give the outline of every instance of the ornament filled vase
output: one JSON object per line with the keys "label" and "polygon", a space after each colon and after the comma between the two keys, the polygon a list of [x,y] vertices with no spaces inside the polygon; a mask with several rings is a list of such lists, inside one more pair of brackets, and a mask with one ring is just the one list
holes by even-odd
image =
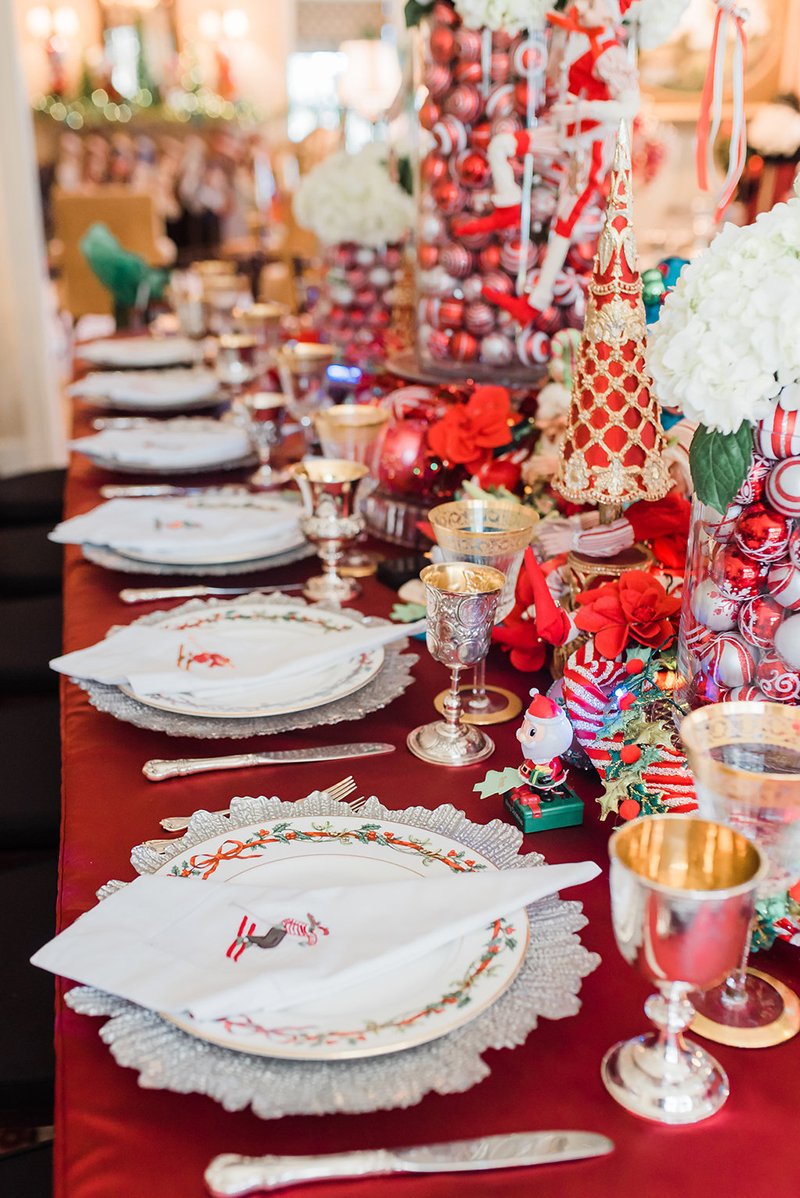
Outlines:
{"label": "ornament filled vase", "polygon": [[348,359],[362,365],[383,354],[386,348],[386,335],[392,321],[394,292],[403,272],[404,248],[402,243],[374,247],[351,242],[343,242],[325,247],[324,260],[325,274],[318,303],[315,309],[315,319],[325,330],[326,336],[339,345]]}

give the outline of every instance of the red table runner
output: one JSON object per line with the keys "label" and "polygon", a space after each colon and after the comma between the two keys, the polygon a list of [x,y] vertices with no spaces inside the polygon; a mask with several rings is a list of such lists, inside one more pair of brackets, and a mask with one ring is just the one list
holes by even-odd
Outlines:
{"label": "red table runner", "polygon": [[[616,1040],[649,1030],[642,1006],[650,988],[622,961],[612,937],[605,870],[610,823],[600,824],[596,805],[589,801],[584,826],[525,837],[523,851],[540,850],[551,863],[591,857],[604,867],[603,877],[566,896],[582,899],[589,921],[581,940],[604,960],[582,986],[580,1014],[557,1022],[543,1019],[521,1048],[485,1053],[492,1076],[462,1095],[429,1096],[413,1108],[364,1114],[260,1120],[249,1111],[229,1112],[207,1097],[139,1089],[135,1071],[118,1067],[99,1035],[103,1021],[75,1014],[57,997],[56,1195],[65,1198],[202,1198],[204,1169],[215,1153],[309,1153],[406,1145],[524,1130],[571,1128],[599,1131],[613,1138],[617,1150],[605,1159],[503,1172],[340,1181],[292,1188],[298,1198],[382,1195],[423,1198],[455,1194],[587,1198],[637,1193],[646,1198],[706,1198],[711,1193],[796,1198],[800,1191],[795,1122],[800,1105],[800,1037],[781,1047],[750,1052],[710,1046],[729,1074],[732,1094],[721,1114],[694,1128],[665,1128],[640,1121],[619,1108],[602,1087],[599,1070],[602,1055]],[[413,686],[398,700],[363,722],[246,741],[198,742],[136,728],[93,710],[81,689],[63,681],[63,806],[58,923],[64,927],[94,904],[96,889],[111,878],[131,880],[130,847],[160,833],[158,821],[163,815],[224,808],[234,794],[273,794],[295,799],[353,772],[361,793],[375,793],[388,808],[452,803],[480,823],[504,815],[500,798],[480,801],[471,789],[488,768],[519,763],[514,723],[490,728],[498,750],[487,766],[455,771],[426,765],[405,750],[407,731],[433,717],[432,698],[446,683],[446,673],[416,641],[420,656]],[[368,761],[243,770],[150,785],[140,771],[147,758],[309,746],[326,742],[365,739],[393,741],[398,752]],[[122,585],[153,585],[154,577],[113,573],[84,561],[77,547],[65,552],[65,652],[97,641],[114,623],[125,623],[159,606],[125,607],[117,597]],[[76,457],[68,480],[67,515],[75,515],[97,504],[99,484],[116,479]],[[796,987],[800,982],[799,951],[781,944],[757,964]],[[489,658],[488,679],[525,694],[531,677],[513,672],[495,647]],[[375,580],[367,581],[357,607],[374,614],[388,615],[395,595]],[[245,583],[295,581],[316,569],[311,561],[276,571],[245,576]],[[88,431],[85,412],[76,431]]]}

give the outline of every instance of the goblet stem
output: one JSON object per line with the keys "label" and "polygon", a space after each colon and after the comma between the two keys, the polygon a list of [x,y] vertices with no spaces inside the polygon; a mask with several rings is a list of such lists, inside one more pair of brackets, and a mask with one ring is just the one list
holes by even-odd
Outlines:
{"label": "goblet stem", "polygon": [[726,979],[721,990],[720,999],[723,1006],[730,1009],[741,1010],[747,1006],[749,1001],[747,986],[747,965],[749,960],[752,929],[751,924],[751,934],[746,941],[739,968],[733,971]]}
{"label": "goblet stem", "polygon": [[645,1003],[645,1011],[648,1017],[658,1028],[658,1045],[666,1066],[671,1072],[682,1072],[686,1070],[687,1049],[682,1033],[689,1024],[694,1014],[694,1009],[687,997],[688,988],[678,983],[673,983],[667,987],[667,992],[651,995]]}
{"label": "goblet stem", "polygon": [[472,692],[470,696],[470,709],[474,711],[479,712],[489,707],[489,700],[486,691],[486,659],[482,658],[474,667],[473,671]]}
{"label": "goblet stem", "polygon": [[459,689],[459,682],[461,667],[456,666],[451,669],[451,684],[450,689],[443,702],[445,721],[454,735],[459,729],[463,705]]}

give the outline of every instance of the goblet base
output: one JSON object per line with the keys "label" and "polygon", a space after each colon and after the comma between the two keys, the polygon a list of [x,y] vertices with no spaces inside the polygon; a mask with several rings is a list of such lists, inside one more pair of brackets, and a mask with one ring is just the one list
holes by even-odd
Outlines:
{"label": "goblet base", "polygon": [[346,552],[338,565],[337,569],[340,576],[347,578],[357,578],[373,576],[376,572],[378,565],[378,559],[371,554],[357,550]]}
{"label": "goblet base", "polygon": [[254,490],[271,490],[283,486],[292,481],[291,476],[288,471],[265,465],[258,468],[248,479],[248,485]]}
{"label": "goblet base", "polygon": [[495,744],[488,735],[475,728],[460,724],[455,727],[443,721],[436,721],[416,728],[407,736],[407,746],[414,755],[429,763],[455,767],[474,765],[488,758],[495,750]]}
{"label": "goblet base", "polygon": [[713,1042],[739,1048],[757,1048],[774,1046],[792,1038],[800,1031],[800,1000],[796,994],[781,982],[758,970],[748,968],[746,976],[746,1001],[738,1005],[723,1001],[726,990],[724,984],[704,993],[693,994],[691,1000],[697,1014],[690,1025],[694,1033]]}
{"label": "goblet base", "polygon": [[303,595],[313,602],[327,602],[337,604],[351,601],[360,594],[360,586],[352,579],[326,574],[312,577],[304,583]]}
{"label": "goblet base", "polygon": [[[518,716],[522,708],[522,702],[516,694],[504,688],[495,686],[486,686],[482,696],[472,686],[466,685],[458,689],[462,699],[462,722],[471,725],[489,725],[508,721]],[[434,706],[439,713],[444,713],[444,701],[450,691],[444,690],[437,695],[434,701]]]}
{"label": "goblet base", "polygon": [[649,1033],[615,1045],[606,1053],[601,1066],[602,1079],[611,1096],[628,1111],[642,1118],[668,1125],[684,1125],[699,1122],[713,1115],[723,1106],[729,1095],[728,1079],[723,1069],[713,1057],[691,1040],[682,1041],[685,1049],[676,1060],[668,1060],[658,1033]]}

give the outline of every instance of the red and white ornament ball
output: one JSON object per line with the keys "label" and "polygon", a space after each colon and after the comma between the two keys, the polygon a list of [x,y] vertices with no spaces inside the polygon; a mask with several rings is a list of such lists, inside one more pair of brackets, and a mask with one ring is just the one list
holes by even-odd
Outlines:
{"label": "red and white ornament ball", "polygon": [[788,562],[774,565],[770,568],[767,580],[769,592],[772,597],[781,607],[794,611],[800,611],[800,568]]}
{"label": "red and white ornament ball", "polygon": [[734,533],[734,540],[748,556],[759,562],[774,562],[785,557],[788,546],[790,528],[786,517],[760,503],[753,503],[742,512],[737,521]]}
{"label": "red and white ornament ball", "polygon": [[727,631],[736,627],[739,605],[737,601],[722,595],[716,583],[711,579],[705,579],[691,592],[690,605],[693,615],[700,625],[717,632]]}
{"label": "red and white ornament ball", "polygon": [[[723,597],[743,601],[759,594],[762,583],[767,574],[768,565],[757,562],[743,552],[738,546],[724,544],[712,561],[711,573]],[[782,568],[776,565],[773,570]]]}
{"label": "red and white ornament ball", "polygon": [[780,605],[768,595],[759,595],[738,607],[738,627],[741,634],[748,643],[762,649],[770,649],[774,642],[776,629],[783,619],[784,613]]}
{"label": "red and white ornament ball", "polygon": [[800,670],[800,615],[792,615],[783,621],[775,631],[774,640],[775,653],[793,670]]}
{"label": "red and white ornament ball", "polygon": [[744,641],[743,637],[735,632],[723,632],[718,635],[706,651],[703,659],[706,672],[721,685],[727,687],[737,687],[749,682],[753,679],[758,661],[758,652]]}
{"label": "red and white ornament ball", "polygon": [[757,683],[764,695],[768,700],[780,702],[796,702],[800,697],[800,672],[792,669],[775,653],[765,655],[761,660],[757,668],[756,679]]}
{"label": "red and white ornament ball", "polygon": [[790,518],[800,518],[800,457],[791,457],[780,462],[772,468],[766,480],[765,495],[767,500],[775,510]]}

